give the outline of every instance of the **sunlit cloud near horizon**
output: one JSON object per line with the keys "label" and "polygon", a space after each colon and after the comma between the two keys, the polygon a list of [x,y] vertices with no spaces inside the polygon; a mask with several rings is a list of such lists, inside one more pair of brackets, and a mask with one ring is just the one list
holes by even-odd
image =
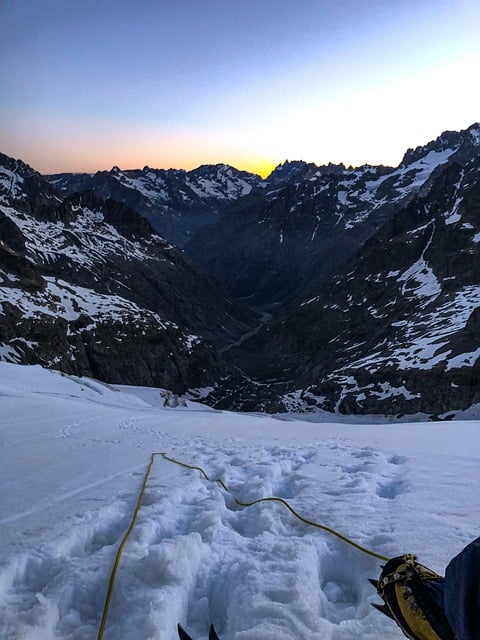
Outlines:
{"label": "sunlit cloud near horizon", "polygon": [[216,0],[140,1],[117,4],[108,0],[86,1],[77,5],[54,0],[36,3],[19,0],[0,4],[0,151],[21,159],[45,173],[143,167],[191,169],[205,163],[224,163],[266,175],[280,162],[300,159],[319,164],[343,162],[347,165],[398,164],[407,148],[428,142],[446,130],[463,129],[480,120],[480,91],[477,78],[480,65],[480,3],[467,0],[446,0],[393,3],[373,0],[361,4],[350,0],[336,3],[310,0],[227,3]]}

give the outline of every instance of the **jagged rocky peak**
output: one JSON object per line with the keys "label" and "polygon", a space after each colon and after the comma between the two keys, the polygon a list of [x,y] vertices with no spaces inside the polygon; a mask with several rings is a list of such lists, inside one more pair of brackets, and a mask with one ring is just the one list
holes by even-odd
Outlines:
{"label": "jagged rocky peak", "polygon": [[480,146],[480,123],[473,123],[467,130],[467,131],[470,135],[473,141],[473,142],[476,146]]}
{"label": "jagged rocky peak", "polygon": [[199,195],[206,198],[212,198],[234,200],[248,194],[254,188],[260,185],[262,181],[261,176],[245,171],[241,171],[230,165],[220,163],[213,165],[202,165],[195,169],[187,172],[187,184]]}
{"label": "jagged rocky peak", "polygon": [[290,183],[300,183],[306,181],[315,179],[324,176],[330,176],[339,175],[350,170],[354,170],[353,168],[347,169],[343,163],[337,164],[333,163],[329,163],[325,165],[317,165],[313,163],[309,163],[302,161],[290,161],[288,160],[283,163],[279,164],[266,179],[267,187],[271,185],[275,186],[280,185],[286,185]]}
{"label": "jagged rocky peak", "polygon": [[45,180],[43,176],[21,160],[16,160],[0,153],[0,204],[7,205],[25,213],[31,214],[40,220],[70,222],[75,216],[69,207],[65,205],[56,188]]}
{"label": "jagged rocky peak", "polygon": [[32,175],[36,175],[41,176],[41,174],[27,163],[21,159],[17,159],[0,152],[0,166],[3,170],[7,169],[7,170],[11,171],[22,178],[27,178]]}
{"label": "jagged rocky peak", "polygon": [[195,176],[210,177],[222,175],[227,175],[231,176],[237,174],[241,174],[245,176],[253,175],[245,171],[241,171],[230,165],[223,163],[219,163],[215,164],[203,164],[194,169],[188,172],[191,177]]}
{"label": "jagged rocky peak", "polygon": [[267,178],[266,182],[270,185],[283,184],[296,180],[303,180],[307,179],[316,173],[321,168],[313,163],[309,163],[302,161],[292,161],[286,160],[286,161],[278,165]]}
{"label": "jagged rocky peak", "polygon": [[[28,195],[37,180],[43,181],[41,175],[24,162],[0,153],[0,196],[2,203],[7,204],[17,201],[18,202],[24,200]],[[53,192],[53,189],[46,189],[46,196],[50,196]]]}
{"label": "jagged rocky peak", "polygon": [[425,145],[419,146],[413,149],[408,149],[401,162],[400,167],[406,167],[420,161],[434,161],[435,155],[437,160],[443,159],[446,161],[455,155],[460,155],[462,159],[471,154],[475,148],[480,148],[480,124],[475,123],[467,129],[460,131],[445,131],[434,140]]}

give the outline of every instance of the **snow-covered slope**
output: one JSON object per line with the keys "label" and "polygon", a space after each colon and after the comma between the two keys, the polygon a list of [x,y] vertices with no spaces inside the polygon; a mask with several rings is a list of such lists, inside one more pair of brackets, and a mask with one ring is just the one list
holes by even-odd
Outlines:
{"label": "snow-covered slope", "polygon": [[[471,488],[478,483],[478,423],[354,424],[311,423],[214,411],[189,402],[185,408],[165,409],[158,390],[108,386],[91,379],[71,377],[33,367],[0,363],[0,528],[0,637],[12,640],[90,640],[96,636],[115,551],[129,523],[151,451],[163,451],[180,460],[203,467],[213,477],[222,477],[235,495],[246,501],[274,494],[286,498],[299,513],[338,530],[368,548],[388,557],[404,552],[415,552],[421,561],[442,573],[449,559],[478,534],[479,495]],[[181,622],[196,640],[205,640],[212,621],[223,640],[384,640],[404,637],[394,624],[369,606],[377,599],[367,578],[378,576],[380,562],[325,533],[300,523],[282,505],[268,503],[241,510],[223,490],[194,473],[157,457],[135,527],[121,558],[104,638],[132,640],[176,640],[176,623]]]}

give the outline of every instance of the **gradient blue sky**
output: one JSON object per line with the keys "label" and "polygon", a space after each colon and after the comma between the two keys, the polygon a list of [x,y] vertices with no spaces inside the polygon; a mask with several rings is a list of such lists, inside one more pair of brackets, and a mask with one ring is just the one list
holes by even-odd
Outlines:
{"label": "gradient blue sky", "polygon": [[203,163],[226,162],[241,168],[266,172],[284,159],[353,164],[397,164],[408,147],[423,144],[447,129],[460,129],[480,120],[480,2],[476,0],[175,0],[0,0],[0,151],[21,158],[42,172],[92,171],[118,165],[124,169],[145,166],[191,168]]}

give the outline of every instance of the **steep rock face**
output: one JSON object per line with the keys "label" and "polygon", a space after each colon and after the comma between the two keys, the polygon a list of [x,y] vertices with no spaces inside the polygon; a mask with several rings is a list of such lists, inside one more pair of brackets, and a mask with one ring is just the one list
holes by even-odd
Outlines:
{"label": "steep rock face", "polygon": [[15,205],[15,209],[22,214],[34,215],[38,220],[67,223],[74,218],[70,210],[66,207],[54,188],[36,171],[20,160],[16,160],[0,153],[0,202],[4,205]]}
{"label": "steep rock face", "polygon": [[[277,188],[281,188],[288,184],[295,182],[299,182],[310,179],[318,172],[319,167],[313,163],[307,163],[303,161],[287,161],[278,165],[267,178],[267,183],[269,187]],[[334,165],[330,163],[327,168],[330,173],[340,172],[345,169],[344,165]]]}
{"label": "steep rock face", "polygon": [[250,328],[256,316],[227,298],[214,280],[200,271],[181,251],[157,235],[146,220],[130,208],[112,200],[103,201],[90,191],[63,198],[36,172],[27,165],[0,155],[0,358],[14,362],[39,363],[73,373],[93,375],[107,381],[164,386],[177,391],[211,385],[223,370],[210,338],[222,345]]}
{"label": "steep rock face", "polygon": [[[423,412],[438,416],[480,402],[480,346],[479,337],[480,297],[480,158],[478,154],[466,164],[449,163],[437,172],[428,192],[415,198],[392,217],[345,266],[343,270],[320,288],[316,295],[283,319],[269,324],[228,355],[240,364],[245,374],[235,401],[237,405],[275,410],[286,408],[308,410],[319,408],[342,413],[377,413],[394,414]],[[216,397],[221,407],[221,393]],[[251,377],[256,384],[247,383]]]}
{"label": "steep rock face", "polygon": [[59,174],[46,177],[63,195],[90,190],[104,199],[112,199],[127,205],[142,214],[163,237],[181,247],[203,226],[218,221],[229,203],[247,194],[263,182],[258,175],[239,170],[227,165],[203,165],[192,171],[153,169],[147,166],[140,170],[121,170],[116,166],[110,171],[100,171],[95,174]]}
{"label": "steep rock face", "polygon": [[447,163],[453,161],[462,164],[480,148],[480,127],[475,125],[463,132],[446,132],[432,143],[407,152],[401,164],[396,168],[366,166],[353,169],[338,165],[318,167],[304,163],[287,163],[277,168],[267,180],[264,189],[236,202],[216,226],[201,229],[185,249],[211,273],[221,280],[232,295],[258,305],[275,304],[280,307],[300,301],[311,296],[321,283],[329,280],[341,267],[388,220],[417,194],[427,192],[438,171]]}

